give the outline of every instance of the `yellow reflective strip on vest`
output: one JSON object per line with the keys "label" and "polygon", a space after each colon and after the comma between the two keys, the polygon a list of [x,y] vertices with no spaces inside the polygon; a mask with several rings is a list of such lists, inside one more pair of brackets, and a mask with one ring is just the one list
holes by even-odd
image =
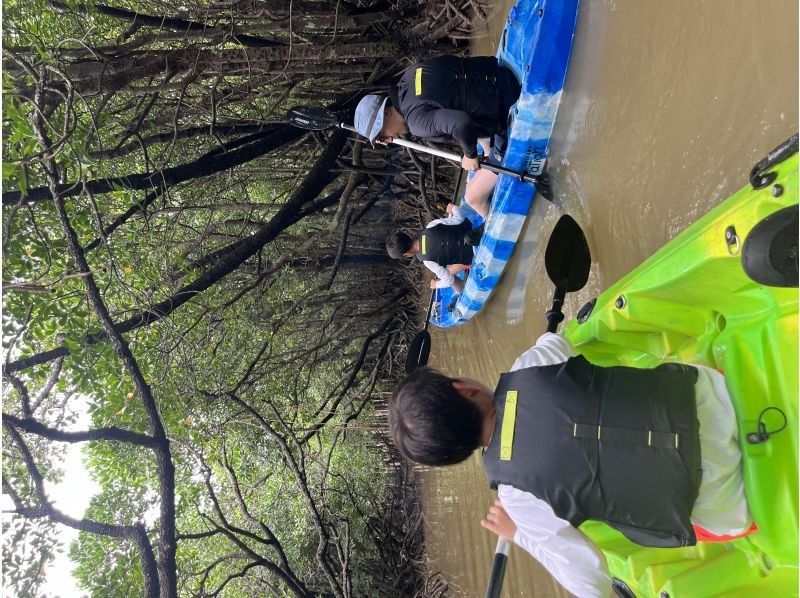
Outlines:
{"label": "yellow reflective strip on vest", "polygon": [[415,92],[416,96],[420,96],[422,93],[422,74],[423,70],[422,67],[417,67],[415,75]]}
{"label": "yellow reflective strip on vest", "polygon": [[427,236],[426,235],[422,235],[420,241],[421,239],[421,251],[422,255],[427,253],[426,246],[426,240]]}
{"label": "yellow reflective strip on vest", "polygon": [[501,433],[500,460],[505,461],[511,460],[515,428],[515,422],[518,393],[517,391],[507,391]]}

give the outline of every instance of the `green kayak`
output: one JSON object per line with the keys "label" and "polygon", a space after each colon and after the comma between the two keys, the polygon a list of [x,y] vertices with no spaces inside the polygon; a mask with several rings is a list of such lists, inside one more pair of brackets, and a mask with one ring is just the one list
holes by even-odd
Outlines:
{"label": "green kayak", "polygon": [[[650,367],[666,361],[706,364],[723,371],[737,414],[748,504],[758,530],[748,536],[728,542],[699,542],[695,547],[656,549],[637,546],[604,524],[589,521],[580,528],[602,547],[612,573],[640,597],[798,596],[798,289],[759,285],[746,275],[742,265],[742,249],[750,231],[766,217],[798,203],[798,164],[796,136],[754,168],[749,184],[715,208],[584,308],[562,332],[588,360],[599,364]],[[781,431],[759,437],[758,431],[775,431],[785,423]]]}

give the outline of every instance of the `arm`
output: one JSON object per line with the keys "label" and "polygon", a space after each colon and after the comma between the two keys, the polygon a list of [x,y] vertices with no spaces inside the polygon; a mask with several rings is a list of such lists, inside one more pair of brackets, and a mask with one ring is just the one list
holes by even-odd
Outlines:
{"label": "arm", "polygon": [[426,228],[430,228],[439,224],[452,225],[460,225],[465,219],[461,207],[453,204],[448,204],[454,207],[449,211],[449,215],[446,217],[433,220],[426,225]]}
{"label": "arm", "polygon": [[477,157],[477,146],[478,138],[469,114],[462,111],[447,109],[438,109],[431,107],[427,110],[421,109],[415,110],[407,116],[407,121],[412,134],[425,138],[444,136],[452,138],[459,143],[465,157],[473,159]]}
{"label": "arm", "polygon": [[446,288],[454,285],[455,277],[444,267],[432,261],[426,260],[423,263],[438,279],[432,288]]}
{"label": "arm", "polygon": [[457,219],[459,224],[464,221],[466,217],[463,206],[457,204],[449,203],[447,207],[448,212],[452,218]]}
{"label": "arm", "polygon": [[570,357],[575,355],[574,349],[568,340],[554,333],[546,333],[538,338],[536,344],[520,356],[513,364],[511,371],[524,368],[537,366],[552,365],[565,362]]}
{"label": "arm", "polygon": [[556,580],[570,593],[582,597],[607,597],[612,595],[611,581],[604,555],[588,537],[568,522],[556,516],[549,505],[530,494],[505,485],[500,485],[498,492],[503,512],[513,527],[509,528],[506,523],[500,522],[506,533],[513,528],[513,541],[541,563]]}

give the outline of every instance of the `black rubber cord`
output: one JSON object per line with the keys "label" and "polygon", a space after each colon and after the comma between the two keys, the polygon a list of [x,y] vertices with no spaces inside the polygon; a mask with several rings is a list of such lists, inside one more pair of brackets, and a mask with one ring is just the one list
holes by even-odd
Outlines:
{"label": "black rubber cord", "polygon": [[[771,406],[763,409],[759,415],[757,424],[758,430],[757,432],[752,432],[747,434],[747,441],[751,444],[760,444],[766,442],[770,436],[778,433],[785,429],[788,422],[785,413],[779,408]],[[777,429],[768,431],[763,419],[766,413],[771,410],[779,413],[783,419],[783,425]]]}

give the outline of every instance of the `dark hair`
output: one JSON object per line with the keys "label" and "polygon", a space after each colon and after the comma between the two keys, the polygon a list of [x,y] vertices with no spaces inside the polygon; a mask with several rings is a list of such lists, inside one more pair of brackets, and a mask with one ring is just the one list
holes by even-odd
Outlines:
{"label": "dark hair", "polygon": [[386,238],[386,247],[388,254],[394,259],[402,258],[404,254],[410,250],[413,244],[413,239],[408,234],[398,231],[394,231]]}
{"label": "dark hair", "polygon": [[438,466],[460,463],[466,459],[480,446],[483,418],[477,405],[457,392],[452,385],[452,379],[431,368],[424,367],[416,370],[399,383],[390,400],[388,415],[389,428],[394,442],[400,452],[409,459],[420,464]]}

